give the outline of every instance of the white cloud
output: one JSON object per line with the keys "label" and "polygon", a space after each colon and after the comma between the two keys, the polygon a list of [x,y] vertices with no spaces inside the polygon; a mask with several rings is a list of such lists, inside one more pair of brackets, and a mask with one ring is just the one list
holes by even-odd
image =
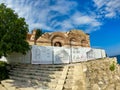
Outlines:
{"label": "white cloud", "polygon": [[45,28],[47,30],[51,30],[52,28],[47,26],[44,24],[36,23],[32,23],[30,26],[31,29],[39,28],[42,29],[40,28]]}
{"label": "white cloud", "polygon": [[93,0],[97,7],[99,9],[104,6],[107,2],[109,0]]}
{"label": "white cloud", "polygon": [[[37,1],[31,0],[2,0],[0,3],[4,2],[7,6],[15,10],[15,12],[17,12],[20,17],[24,17],[26,21],[29,26],[30,31],[31,30],[34,28],[41,28],[44,30],[57,31],[61,30],[63,31],[67,31],[71,29],[77,29],[79,28],[84,30],[89,33],[98,29],[99,29],[102,24],[102,22],[97,19],[101,18],[100,15],[104,14],[105,17],[113,18],[116,14],[116,12],[114,12],[114,8],[116,10],[119,6],[118,2],[113,8],[113,2],[115,3],[114,1],[110,0],[110,2],[108,3],[109,0],[94,0],[96,6],[98,11],[100,12],[98,16],[96,13],[96,12],[91,11],[87,11],[90,13],[84,13],[78,10],[78,8],[75,8],[79,5],[76,1],[62,0],[35,0]],[[85,26],[85,28],[80,28],[83,26]],[[111,6],[112,4],[112,8],[108,8]],[[116,2],[120,0],[115,0]],[[87,8],[89,8],[88,6]],[[104,6],[104,10],[103,8]]]}
{"label": "white cloud", "polygon": [[74,22],[79,25],[80,24],[90,24],[96,22],[98,22],[94,19],[95,18],[87,15],[82,15],[79,13],[78,13],[74,15],[73,16],[72,18]]}
{"label": "white cloud", "polygon": [[112,17],[116,16],[116,13],[114,12],[110,12],[106,14],[105,17],[110,18],[114,18]]}
{"label": "white cloud", "polygon": [[119,14],[120,16],[120,0],[93,0],[97,8],[97,11],[105,17],[108,18],[114,18],[118,17]]}
{"label": "white cloud", "polygon": [[77,13],[79,12],[75,13],[72,17],[72,20],[73,24],[74,24],[78,26],[82,25],[80,26],[85,25],[87,25],[87,28],[84,30],[88,33],[89,33],[96,30],[97,28],[98,30],[98,26],[99,27],[103,24],[95,18],[97,17],[93,15],[94,16],[85,15],[81,13]]}
{"label": "white cloud", "polygon": [[[51,2],[50,0],[38,0],[34,1],[28,0],[19,0],[21,1],[15,0],[17,1],[11,0],[2,0],[0,3],[4,2],[7,6],[8,7],[9,7],[15,10],[15,12],[17,12],[20,17],[24,17],[26,20],[27,24],[29,24],[29,27],[31,31],[33,28],[37,28],[48,29],[46,30],[52,29],[53,31],[58,30],[54,28],[60,26],[60,27],[65,26],[60,22],[62,21],[59,21],[57,17],[62,17],[64,15],[69,15],[69,12],[77,6],[77,3],[73,1],[69,2],[71,1],[60,0]],[[71,27],[71,25],[68,25],[64,27],[68,28],[66,27]],[[49,3],[53,3],[52,5]],[[53,12],[55,13],[52,13]]]}
{"label": "white cloud", "polygon": [[67,1],[63,0],[57,0],[59,1],[54,1],[56,2],[55,5],[51,6],[51,10],[53,10],[65,15],[65,14],[69,14],[69,12],[70,10],[75,8],[77,5],[77,3],[73,1],[69,1],[65,0]]}

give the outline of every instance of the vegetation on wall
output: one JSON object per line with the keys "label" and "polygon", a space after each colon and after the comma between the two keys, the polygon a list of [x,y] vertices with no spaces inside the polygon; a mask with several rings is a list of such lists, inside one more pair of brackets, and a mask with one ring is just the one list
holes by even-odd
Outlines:
{"label": "vegetation on wall", "polygon": [[7,68],[6,68],[8,64],[4,62],[1,62],[0,60],[0,81],[8,78],[8,72]]}
{"label": "vegetation on wall", "polygon": [[114,71],[116,66],[115,67],[115,62],[114,62],[110,65],[109,69],[112,71]]}
{"label": "vegetation on wall", "polygon": [[25,19],[20,17],[10,8],[7,8],[3,3],[1,4],[0,5],[0,57],[2,56],[6,56],[11,53],[14,52],[25,54],[26,54],[26,53],[29,49],[29,45],[26,40],[27,35],[28,31],[28,26],[25,21]]}

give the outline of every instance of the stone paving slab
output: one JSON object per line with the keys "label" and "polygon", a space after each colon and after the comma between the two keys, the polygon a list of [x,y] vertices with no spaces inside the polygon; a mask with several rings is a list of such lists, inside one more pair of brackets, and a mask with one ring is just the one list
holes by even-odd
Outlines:
{"label": "stone paving slab", "polygon": [[1,84],[0,85],[0,90],[6,90]]}

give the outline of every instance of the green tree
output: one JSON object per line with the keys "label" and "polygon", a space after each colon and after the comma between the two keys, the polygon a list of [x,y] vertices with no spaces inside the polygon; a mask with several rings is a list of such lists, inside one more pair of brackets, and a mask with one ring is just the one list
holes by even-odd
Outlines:
{"label": "green tree", "polygon": [[[36,40],[43,34],[42,29],[36,29],[35,40],[34,38],[34,43],[36,46]],[[33,32],[33,31],[32,30],[32,32]]]}
{"label": "green tree", "polygon": [[30,49],[29,46],[29,45],[26,40],[27,35],[28,31],[28,26],[25,21],[25,19],[20,17],[10,8],[7,8],[3,3],[1,4],[0,5],[0,57],[2,56],[6,56],[11,53],[14,52],[25,54],[26,54],[26,52]]}

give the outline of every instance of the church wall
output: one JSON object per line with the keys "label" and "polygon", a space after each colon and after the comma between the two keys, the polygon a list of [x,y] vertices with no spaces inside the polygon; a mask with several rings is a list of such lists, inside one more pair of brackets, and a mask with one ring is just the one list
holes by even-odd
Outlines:
{"label": "church wall", "polygon": [[[60,32],[46,33],[41,36],[38,38],[36,43],[38,43],[35,45],[42,46],[54,46],[56,42],[57,42],[61,43],[62,47],[69,47],[74,46],[74,47],[78,46],[83,47],[90,47],[90,45],[89,34],[87,34],[80,30],[72,30],[68,32]],[[35,37],[35,32],[33,32],[33,34],[31,36],[30,40],[33,40],[34,35]],[[29,42],[30,45],[34,45],[34,42],[30,41]],[[85,43],[81,43],[83,39],[84,41],[85,39]]]}
{"label": "church wall", "polygon": [[106,54],[104,50],[100,49],[95,49],[83,47],[77,47],[79,48],[73,47],[61,47],[45,46],[41,46],[33,45],[31,51],[27,52],[27,54],[25,55],[18,53],[13,53],[6,58],[7,62],[10,63],[25,63],[40,64],[60,64],[65,63],[76,62],[87,61],[100,58],[104,58],[106,57],[105,54]]}
{"label": "church wall", "polygon": [[40,42],[42,43],[38,42],[37,41],[36,45],[41,46],[51,46],[51,43],[50,42],[46,43],[47,42]]}

